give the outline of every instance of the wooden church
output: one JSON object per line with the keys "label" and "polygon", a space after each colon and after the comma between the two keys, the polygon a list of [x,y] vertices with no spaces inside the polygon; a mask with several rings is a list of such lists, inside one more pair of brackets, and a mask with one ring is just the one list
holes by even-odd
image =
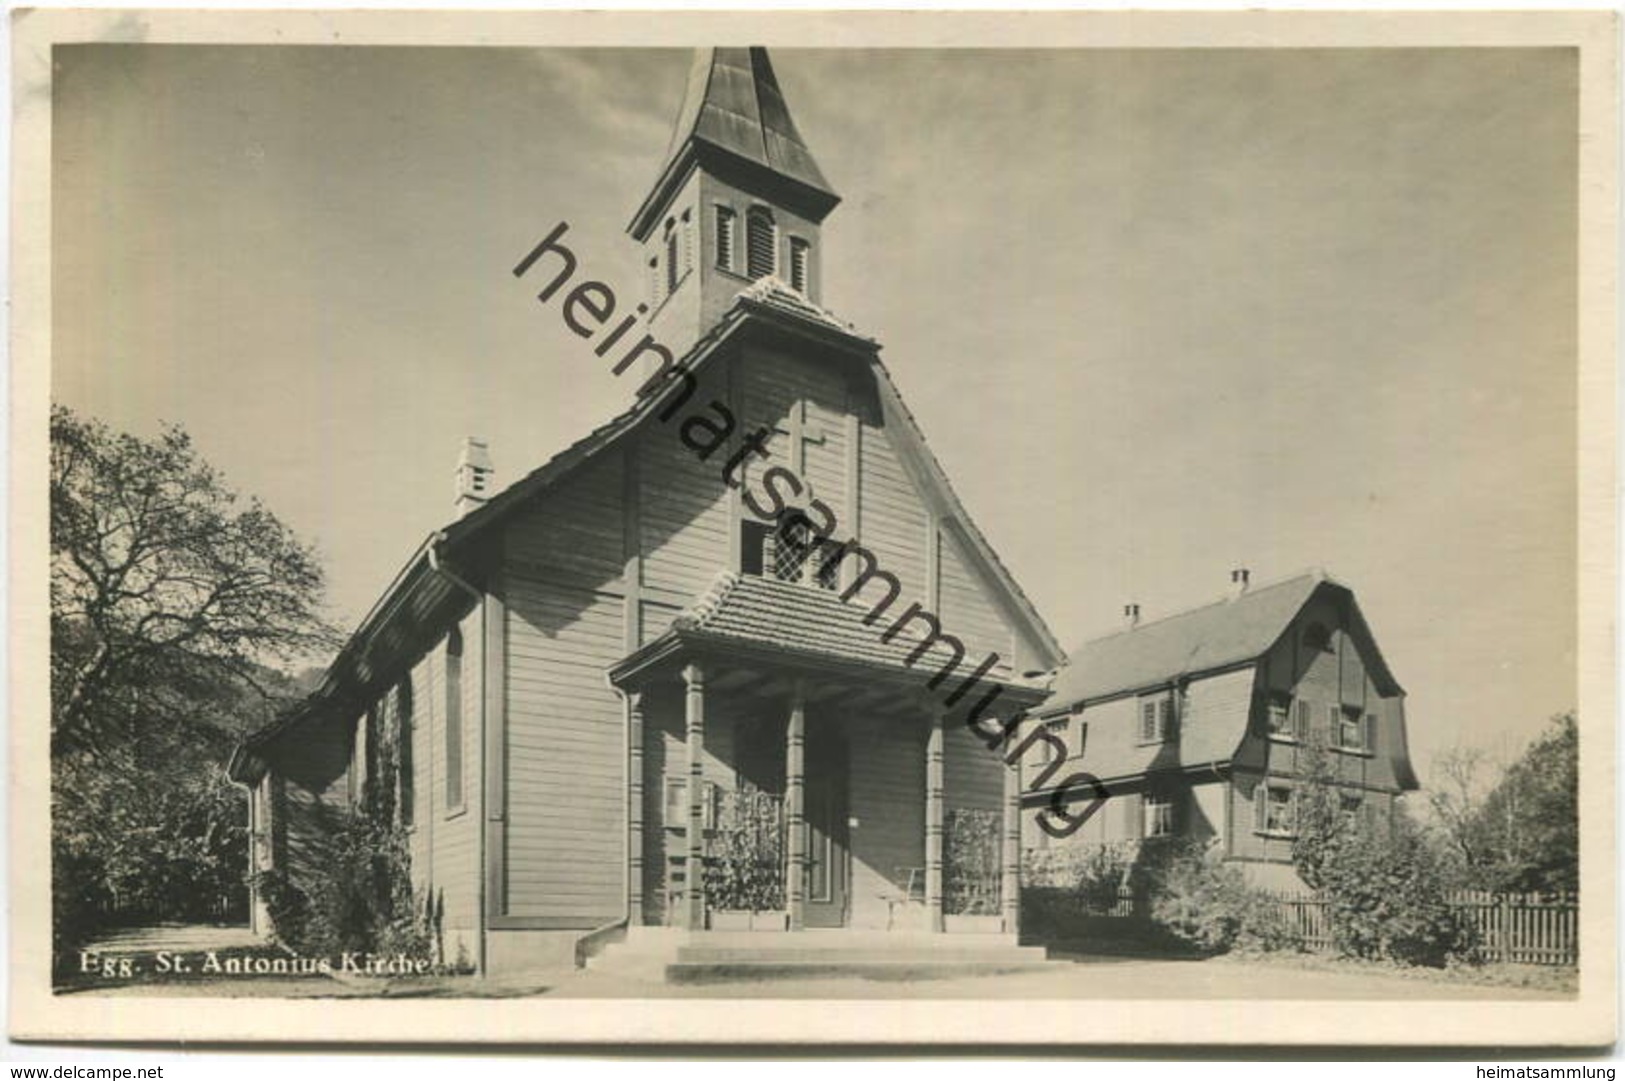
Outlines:
{"label": "wooden church", "polygon": [[[298,713],[245,741],[231,760],[231,775],[252,790],[253,866],[308,883],[324,873],[324,835],[344,809],[380,792],[409,839],[412,888],[431,919],[438,954],[490,973],[570,962],[609,939],[680,941],[751,930],[753,943],[809,942],[836,930],[924,950],[1016,942],[1021,798],[1001,726],[1039,702],[1064,653],[957,498],[883,366],[878,346],[822,306],[823,222],[840,201],[793,122],[763,48],[713,48],[697,55],[667,161],[628,227],[648,273],[639,322],[614,325],[606,287],[581,281],[562,226],[513,271],[567,320],[603,326],[597,352],[643,385],[630,409],[499,492],[485,446],[471,440],[458,471],[457,517],[422,543],[333,662],[320,688]],[[268,932],[266,904],[256,897],[256,926]]]}

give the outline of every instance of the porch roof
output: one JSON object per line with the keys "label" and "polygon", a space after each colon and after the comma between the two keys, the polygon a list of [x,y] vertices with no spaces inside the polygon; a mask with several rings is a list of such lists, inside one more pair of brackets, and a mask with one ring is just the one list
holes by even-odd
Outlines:
{"label": "porch roof", "polygon": [[[676,652],[684,645],[726,646],[731,654],[747,650],[817,667],[857,668],[886,678],[916,680],[923,692],[946,658],[944,650],[936,649],[915,660],[912,656],[922,639],[901,633],[886,641],[883,636],[896,615],[865,622],[871,606],[863,600],[843,601],[837,592],[762,576],[722,572],[694,604],[674,618],[668,630],[612,668],[611,678],[618,682]],[[1002,686],[1033,704],[1049,693],[1040,681],[1003,678],[989,672],[980,678],[986,683]],[[968,653],[957,670],[936,689],[946,694],[976,668],[979,658]]]}

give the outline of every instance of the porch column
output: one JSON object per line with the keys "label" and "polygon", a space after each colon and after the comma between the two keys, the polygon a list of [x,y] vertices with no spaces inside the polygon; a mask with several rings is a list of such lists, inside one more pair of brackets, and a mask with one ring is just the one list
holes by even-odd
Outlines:
{"label": "porch column", "polygon": [[944,718],[940,712],[933,711],[927,736],[926,759],[925,897],[927,912],[927,930],[941,933],[944,929],[943,895],[944,779]]}
{"label": "porch column", "polygon": [[1002,865],[1001,888],[1002,931],[1007,934],[1019,934],[1020,892],[1020,795],[1021,787],[1020,758],[1005,764],[1004,773],[1003,826],[1001,845],[1001,861]]}
{"label": "porch column", "polygon": [[786,772],[785,807],[787,852],[785,891],[789,930],[798,932],[804,928],[806,839],[804,799],[805,741],[805,680],[795,679],[792,686],[786,733]]}
{"label": "porch column", "polygon": [[686,910],[683,926],[691,930],[703,930],[705,921],[703,777],[704,717],[704,675],[699,665],[691,664],[683,669],[683,678],[686,685],[685,712],[686,722],[688,778],[686,783],[688,807],[686,838],[685,885]]}
{"label": "porch column", "polygon": [[628,831],[627,835],[628,853],[628,926],[637,927],[643,925],[644,883],[643,850],[644,844],[644,724],[641,692],[633,691],[626,695],[628,735],[629,742],[627,768]]}

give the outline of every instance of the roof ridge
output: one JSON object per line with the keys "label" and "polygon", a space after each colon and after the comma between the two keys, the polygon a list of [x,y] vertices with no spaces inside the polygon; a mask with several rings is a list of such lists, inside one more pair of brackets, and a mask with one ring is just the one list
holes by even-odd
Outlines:
{"label": "roof ridge", "polygon": [[1138,624],[1133,627],[1104,634],[1083,641],[1072,652],[1100,642],[1138,633],[1183,618],[1213,609],[1237,603],[1251,597],[1295,583],[1306,578],[1341,586],[1343,584],[1333,579],[1321,568],[1311,568],[1248,589],[1244,593],[1219,597],[1213,600],[1187,608],[1178,610]]}
{"label": "roof ridge", "polygon": [[737,572],[725,569],[718,573],[699,596],[695,602],[673,619],[672,626],[681,629],[692,629],[703,627],[717,612],[733,591],[739,580]]}

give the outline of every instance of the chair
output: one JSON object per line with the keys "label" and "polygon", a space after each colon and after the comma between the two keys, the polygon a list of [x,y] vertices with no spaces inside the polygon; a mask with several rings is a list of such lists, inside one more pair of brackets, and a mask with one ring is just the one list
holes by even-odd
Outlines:
{"label": "chair", "polygon": [[[896,913],[899,906],[905,907],[916,901],[923,905],[925,901],[924,884],[924,868],[899,866],[894,868],[894,877],[879,894],[888,906],[887,931],[894,929]],[[902,887],[894,884],[898,881],[902,881]]]}

